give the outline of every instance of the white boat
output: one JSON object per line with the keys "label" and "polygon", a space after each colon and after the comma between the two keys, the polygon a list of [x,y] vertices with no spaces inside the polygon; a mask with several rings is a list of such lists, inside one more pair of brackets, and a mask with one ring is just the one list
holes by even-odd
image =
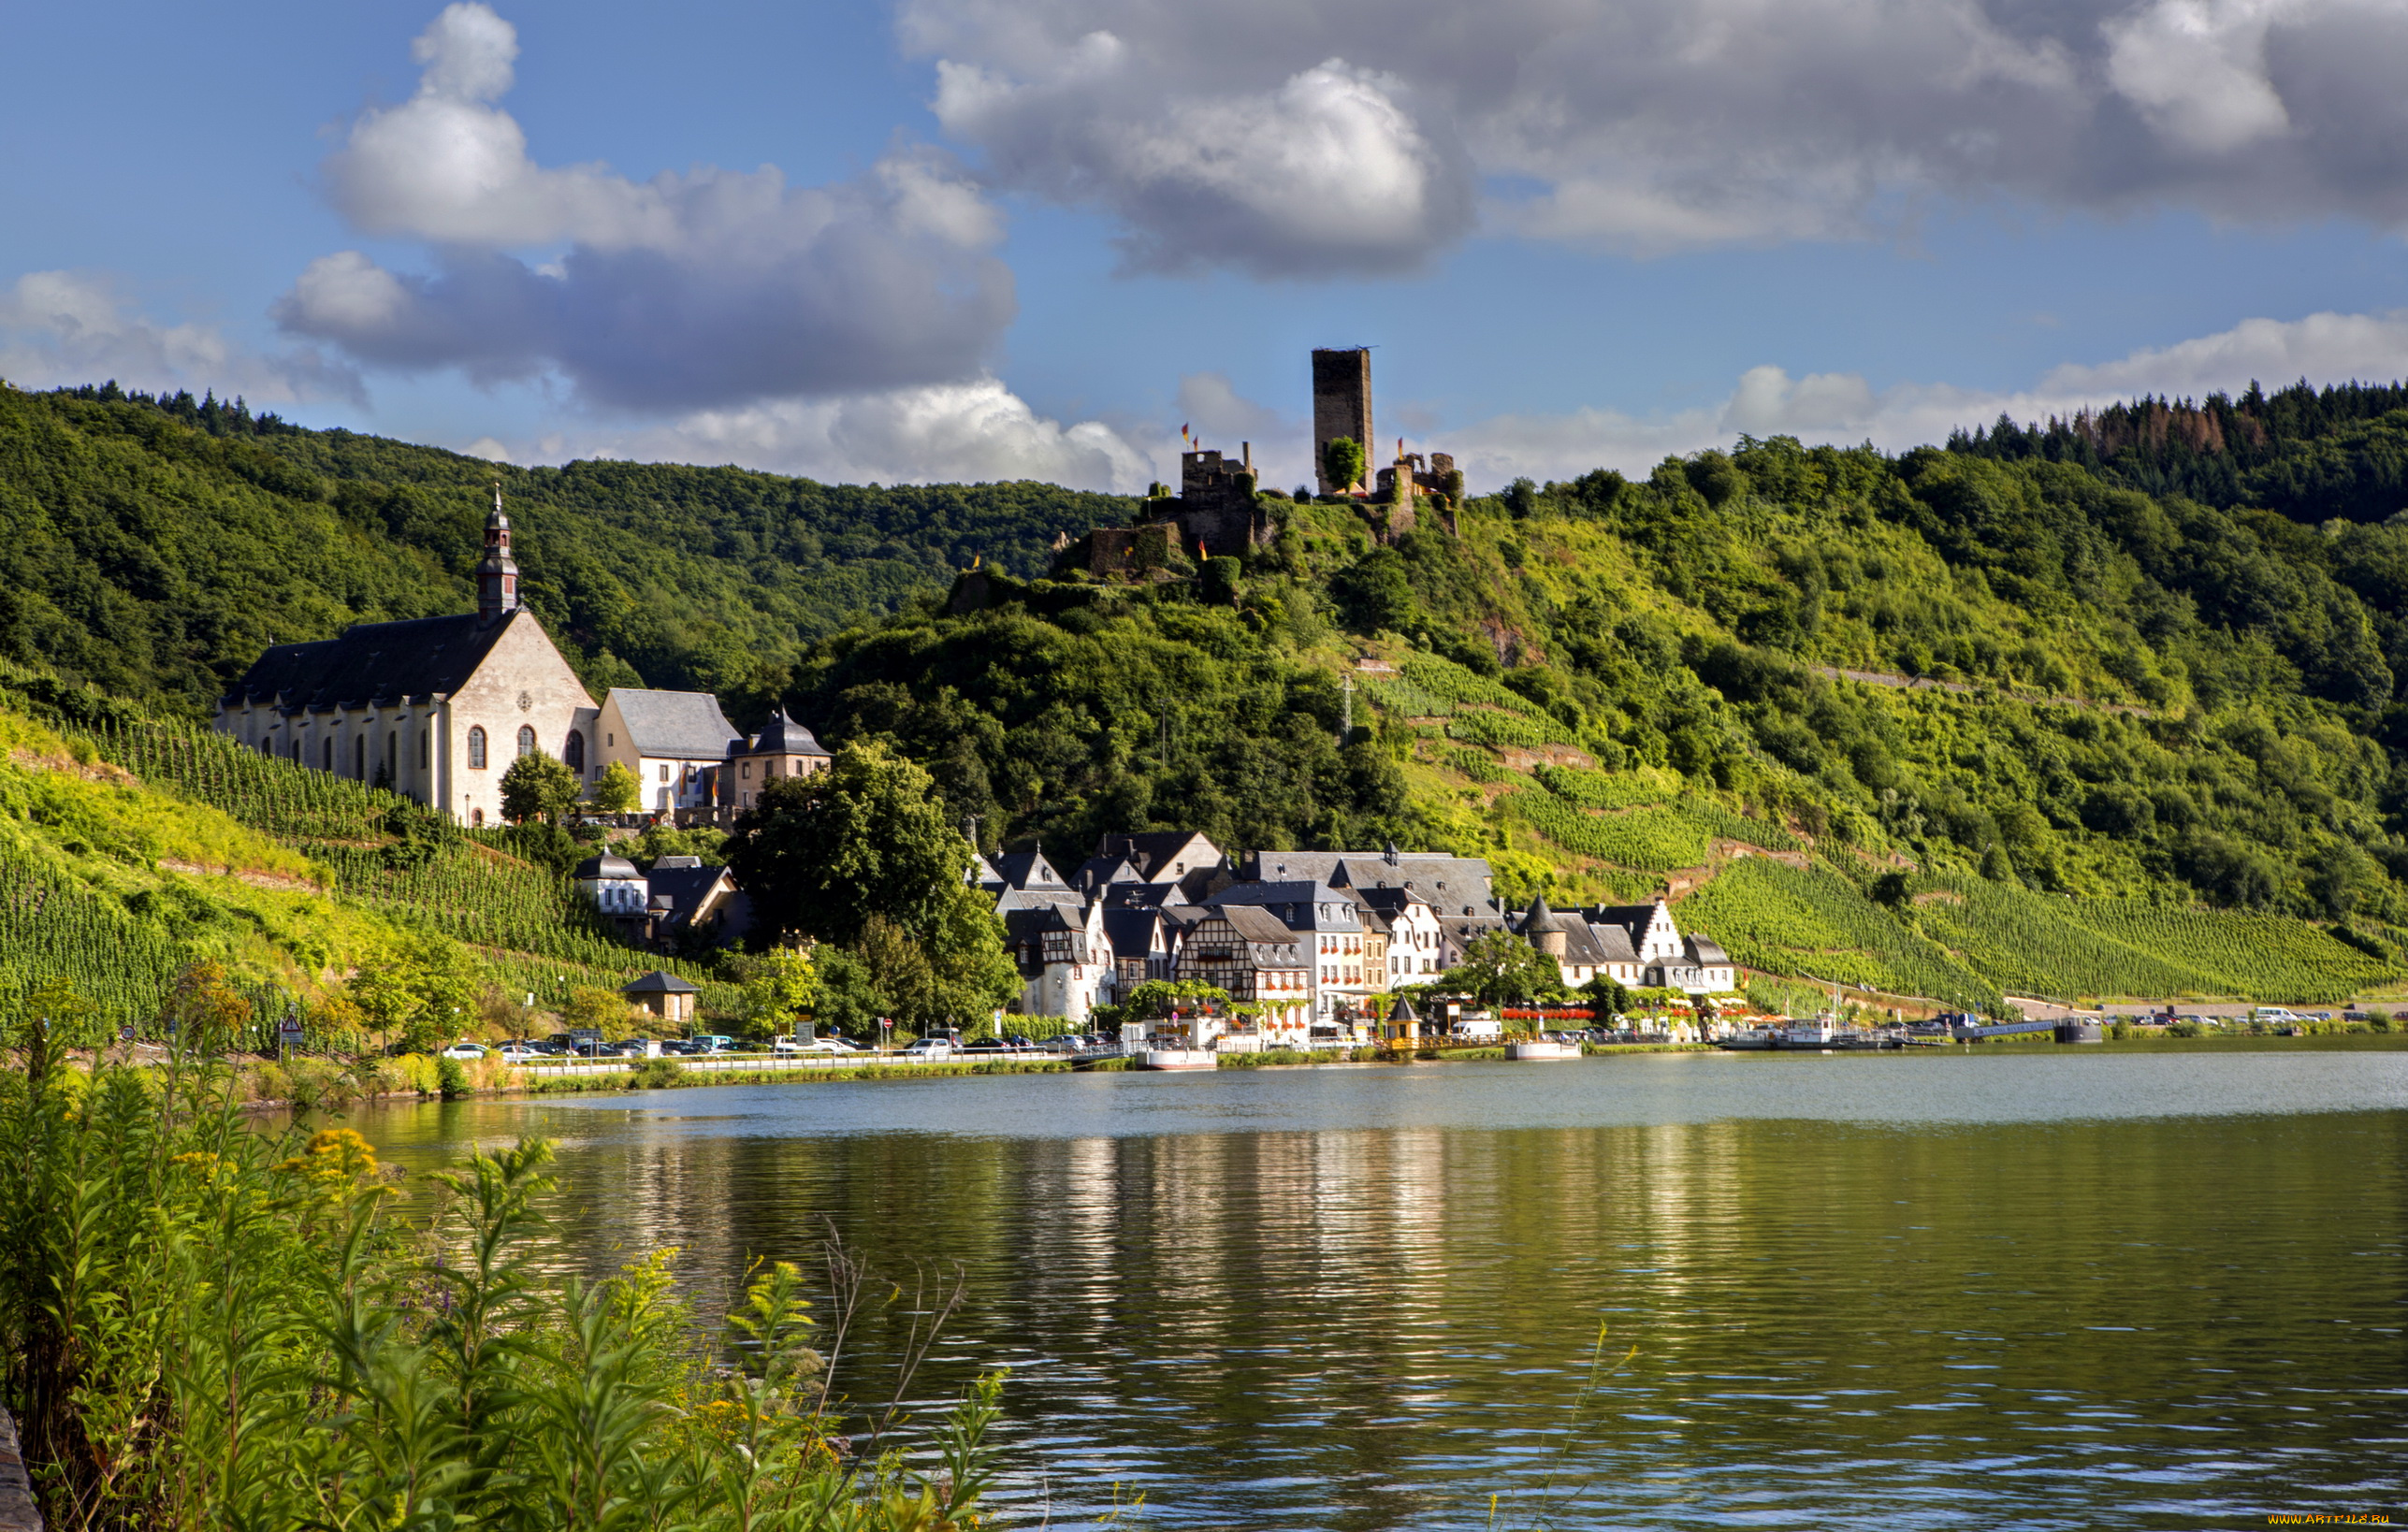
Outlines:
{"label": "white boat", "polygon": [[1717,1040],[1717,1048],[1733,1050],[1768,1050],[1781,1047],[1781,1033],[1778,1028],[1760,1026],[1737,1030]]}
{"label": "white boat", "polygon": [[1212,1070],[1217,1068],[1217,1055],[1211,1049],[1186,1048],[1151,1048],[1139,1050],[1132,1055],[1132,1065],[1140,1070],[1171,1071]]}
{"label": "white boat", "polygon": [[1527,1040],[1507,1043],[1506,1051],[1507,1060],[1527,1061],[1575,1059],[1582,1056],[1578,1045],[1541,1040]]}
{"label": "white boat", "polygon": [[1812,1049],[1832,1048],[1840,1037],[1840,1030],[1827,1016],[1811,1019],[1791,1019],[1778,1030],[1779,1048],[1792,1049]]}

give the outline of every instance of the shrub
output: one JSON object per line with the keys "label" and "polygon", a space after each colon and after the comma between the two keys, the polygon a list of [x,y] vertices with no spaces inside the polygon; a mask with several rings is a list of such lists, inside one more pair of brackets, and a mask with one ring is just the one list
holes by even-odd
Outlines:
{"label": "shrub", "polygon": [[675,1059],[663,1057],[642,1060],[631,1071],[631,1088],[654,1089],[668,1088],[678,1084],[684,1072],[681,1063]]}
{"label": "shrub", "polygon": [[441,1095],[445,1099],[456,1099],[470,1093],[471,1088],[466,1073],[458,1060],[448,1057],[439,1057],[435,1062],[438,1085]]}

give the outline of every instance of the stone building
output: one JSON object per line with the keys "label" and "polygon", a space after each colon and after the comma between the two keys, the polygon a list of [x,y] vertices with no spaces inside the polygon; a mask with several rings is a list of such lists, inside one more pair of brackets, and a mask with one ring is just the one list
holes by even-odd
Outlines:
{"label": "stone building", "polygon": [[833,759],[806,728],[790,717],[781,707],[759,734],[739,742],[721,773],[719,802],[728,807],[749,809],[769,782],[785,777],[801,777],[826,770]]}
{"label": "stone building", "polygon": [[1371,402],[1371,354],[1369,348],[1342,349],[1315,349],[1312,354],[1314,470],[1320,494],[1348,494],[1365,486],[1358,484],[1339,484],[1328,481],[1326,454],[1332,440],[1348,439],[1361,446],[1368,470],[1374,439]]}
{"label": "stone building", "polygon": [[479,607],[474,614],[354,626],[333,640],[269,647],[219,701],[211,727],[254,749],[402,793],[472,826],[500,821],[500,776],[514,759],[539,750],[565,761],[585,780],[600,767],[594,750],[595,703],[532,613],[520,606],[511,528],[497,489],[476,576]]}

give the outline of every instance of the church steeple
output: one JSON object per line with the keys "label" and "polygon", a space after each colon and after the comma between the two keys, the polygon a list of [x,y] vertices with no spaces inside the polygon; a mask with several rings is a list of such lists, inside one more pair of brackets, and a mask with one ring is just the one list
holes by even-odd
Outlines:
{"label": "church steeple", "polygon": [[484,556],[476,570],[480,618],[489,622],[518,609],[518,568],[511,555],[511,531],[508,518],[503,512],[500,486],[498,481],[494,487],[494,506],[486,525]]}

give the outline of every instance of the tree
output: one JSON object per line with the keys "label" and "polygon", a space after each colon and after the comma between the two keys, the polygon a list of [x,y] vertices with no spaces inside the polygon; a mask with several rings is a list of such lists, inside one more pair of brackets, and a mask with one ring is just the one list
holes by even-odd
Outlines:
{"label": "tree", "polygon": [[567,1028],[604,1033],[630,1028],[642,1029],[639,1024],[642,1019],[625,996],[616,990],[601,987],[580,987],[572,990],[561,1012],[562,1022]]}
{"label": "tree", "polygon": [[1174,981],[1149,980],[1135,987],[1124,999],[1120,1008],[1133,1019],[1148,1019],[1169,1015],[1175,1006],[1183,1003],[1207,1003],[1226,1005],[1231,999],[1226,990],[1201,981],[1188,980]]}
{"label": "tree", "polygon": [[1331,440],[1325,448],[1323,461],[1324,473],[1334,493],[1345,493],[1363,480],[1368,459],[1363,445],[1350,438],[1342,437]]}
{"label": "tree", "polygon": [[1560,970],[1555,961],[1515,934],[1493,930],[1474,939],[1465,949],[1463,961],[1445,975],[1439,987],[1464,993],[1486,1005],[1545,997],[1561,991]]}
{"label": "tree", "polygon": [[773,1035],[791,1033],[800,1017],[813,1013],[820,995],[820,973],[811,952],[804,947],[781,945],[751,961],[741,987],[749,1018]]}
{"label": "tree", "polygon": [[1582,987],[1581,993],[1590,1004],[1595,1020],[1603,1022],[1617,1014],[1626,1014],[1632,1004],[1630,991],[1618,981],[1601,972]]}
{"label": "tree", "polygon": [[967,1029],[984,1020],[1021,990],[1020,975],[1004,945],[1004,928],[988,897],[979,889],[965,885],[957,890],[927,951],[935,982],[934,1006],[938,1019]]}
{"label": "tree", "polygon": [[474,1014],[478,994],[477,977],[465,952],[449,942],[428,939],[385,961],[363,966],[347,984],[348,997],[381,1040],[398,1040],[412,1051],[427,1051],[456,1036],[463,1018]]}
{"label": "tree", "polygon": [[223,1051],[237,1041],[241,1028],[253,1019],[253,1004],[230,985],[224,966],[213,961],[196,961],[184,967],[161,1008],[160,1019],[168,1025],[183,1047],[208,1052]]}
{"label": "tree", "polygon": [[960,889],[973,851],[936,796],[928,772],[874,743],[844,744],[825,772],[772,781],[738,824],[726,847],[729,867],[755,903],[754,940],[764,946],[791,932],[845,947],[860,943],[872,917],[882,918],[922,944],[937,938]]}
{"label": "tree", "polygon": [[634,812],[641,803],[641,784],[634,772],[623,763],[615,761],[608,765],[590,789],[590,801],[597,810],[610,815]]}
{"label": "tree", "polygon": [[537,749],[518,758],[505,770],[500,782],[501,811],[505,817],[519,824],[541,818],[556,824],[573,808],[578,799],[579,788],[575,773],[563,763]]}

